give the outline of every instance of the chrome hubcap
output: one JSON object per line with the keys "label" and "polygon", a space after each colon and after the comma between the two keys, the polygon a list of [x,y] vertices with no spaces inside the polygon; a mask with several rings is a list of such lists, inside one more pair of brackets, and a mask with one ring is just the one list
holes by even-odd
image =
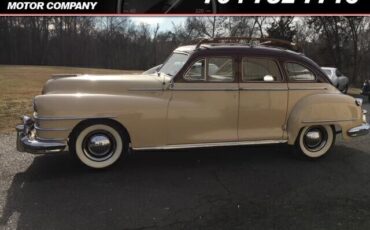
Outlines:
{"label": "chrome hubcap", "polygon": [[108,159],[112,156],[115,151],[116,146],[115,141],[112,135],[103,131],[99,132],[93,132],[86,136],[83,142],[83,147],[85,155],[92,160],[102,162],[100,161],[104,161]]}
{"label": "chrome hubcap", "polygon": [[89,151],[90,152],[95,155],[97,156],[101,156],[107,154],[110,150],[112,145],[111,142],[107,136],[101,134],[97,134],[90,137],[87,143],[87,147]]}
{"label": "chrome hubcap", "polygon": [[321,150],[325,147],[328,138],[326,130],[322,128],[318,127],[314,127],[307,130],[304,136],[304,143],[307,149],[313,152],[316,152]]}

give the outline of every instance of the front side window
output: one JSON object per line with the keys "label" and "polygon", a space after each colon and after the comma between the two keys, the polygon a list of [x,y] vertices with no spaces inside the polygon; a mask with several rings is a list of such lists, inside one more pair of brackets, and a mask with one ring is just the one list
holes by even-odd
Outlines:
{"label": "front side window", "polygon": [[316,77],[315,76],[310,70],[303,66],[299,64],[295,63],[286,63],[285,65],[289,81],[315,81]]}
{"label": "front side window", "polygon": [[194,63],[187,72],[184,77],[185,80],[190,81],[204,81],[206,80],[205,69],[205,62],[206,64],[205,58]]}
{"label": "front side window", "polygon": [[192,65],[187,72],[183,78],[187,81],[222,82],[234,82],[234,74],[233,59],[226,57],[213,57],[199,60]]}
{"label": "front side window", "polygon": [[281,77],[279,69],[276,62],[272,60],[261,58],[243,58],[242,66],[243,70],[243,75],[242,80],[245,82],[258,82],[271,81],[269,82],[281,81]]}

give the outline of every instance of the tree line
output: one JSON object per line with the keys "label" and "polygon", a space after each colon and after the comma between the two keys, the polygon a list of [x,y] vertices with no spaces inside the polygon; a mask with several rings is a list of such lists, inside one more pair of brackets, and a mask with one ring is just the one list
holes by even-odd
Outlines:
{"label": "tree line", "polygon": [[56,17],[0,17],[0,64],[35,65],[70,66],[103,68],[143,70],[162,63],[175,48],[182,44],[188,44],[200,38],[248,36],[249,37],[276,38],[296,42],[306,56],[311,58],[322,66],[330,66],[337,67],[348,76],[353,84],[361,84],[364,79],[370,79],[370,18],[366,17],[253,17],[188,17],[182,24],[173,24],[172,29],[168,31],[162,31],[159,25],[153,26],[135,23],[128,17]]}

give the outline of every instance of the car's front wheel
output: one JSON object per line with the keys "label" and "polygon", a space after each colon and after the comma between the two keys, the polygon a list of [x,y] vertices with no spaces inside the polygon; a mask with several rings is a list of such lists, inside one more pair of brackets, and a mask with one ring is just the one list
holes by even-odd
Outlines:
{"label": "car's front wheel", "polygon": [[128,144],[126,140],[125,135],[122,131],[113,125],[109,123],[101,123],[97,124],[87,124],[80,127],[71,135],[69,146],[71,152],[75,154],[82,163],[89,167],[97,169],[107,168],[107,167],[111,166],[119,160],[122,154],[126,154]]}
{"label": "car's front wheel", "polygon": [[328,125],[323,126],[314,126],[304,127],[301,131],[297,140],[296,145],[296,149],[306,158],[312,159],[316,159],[324,156],[328,154],[332,148],[335,142],[336,137],[334,128]]}

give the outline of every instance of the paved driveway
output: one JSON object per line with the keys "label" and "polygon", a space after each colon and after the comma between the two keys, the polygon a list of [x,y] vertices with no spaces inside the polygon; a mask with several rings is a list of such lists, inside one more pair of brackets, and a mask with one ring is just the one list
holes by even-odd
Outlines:
{"label": "paved driveway", "polygon": [[[313,162],[300,160],[295,157],[286,145],[209,149],[185,151],[143,152],[137,153],[128,160],[119,164],[111,169],[97,172],[83,167],[69,154],[34,156],[19,153],[14,150],[15,134],[0,134],[0,229],[149,229],[264,229],[301,229],[370,229],[370,136],[362,137],[351,143],[339,142],[331,155],[322,160]],[[370,112],[370,107],[368,103],[366,107]]]}

